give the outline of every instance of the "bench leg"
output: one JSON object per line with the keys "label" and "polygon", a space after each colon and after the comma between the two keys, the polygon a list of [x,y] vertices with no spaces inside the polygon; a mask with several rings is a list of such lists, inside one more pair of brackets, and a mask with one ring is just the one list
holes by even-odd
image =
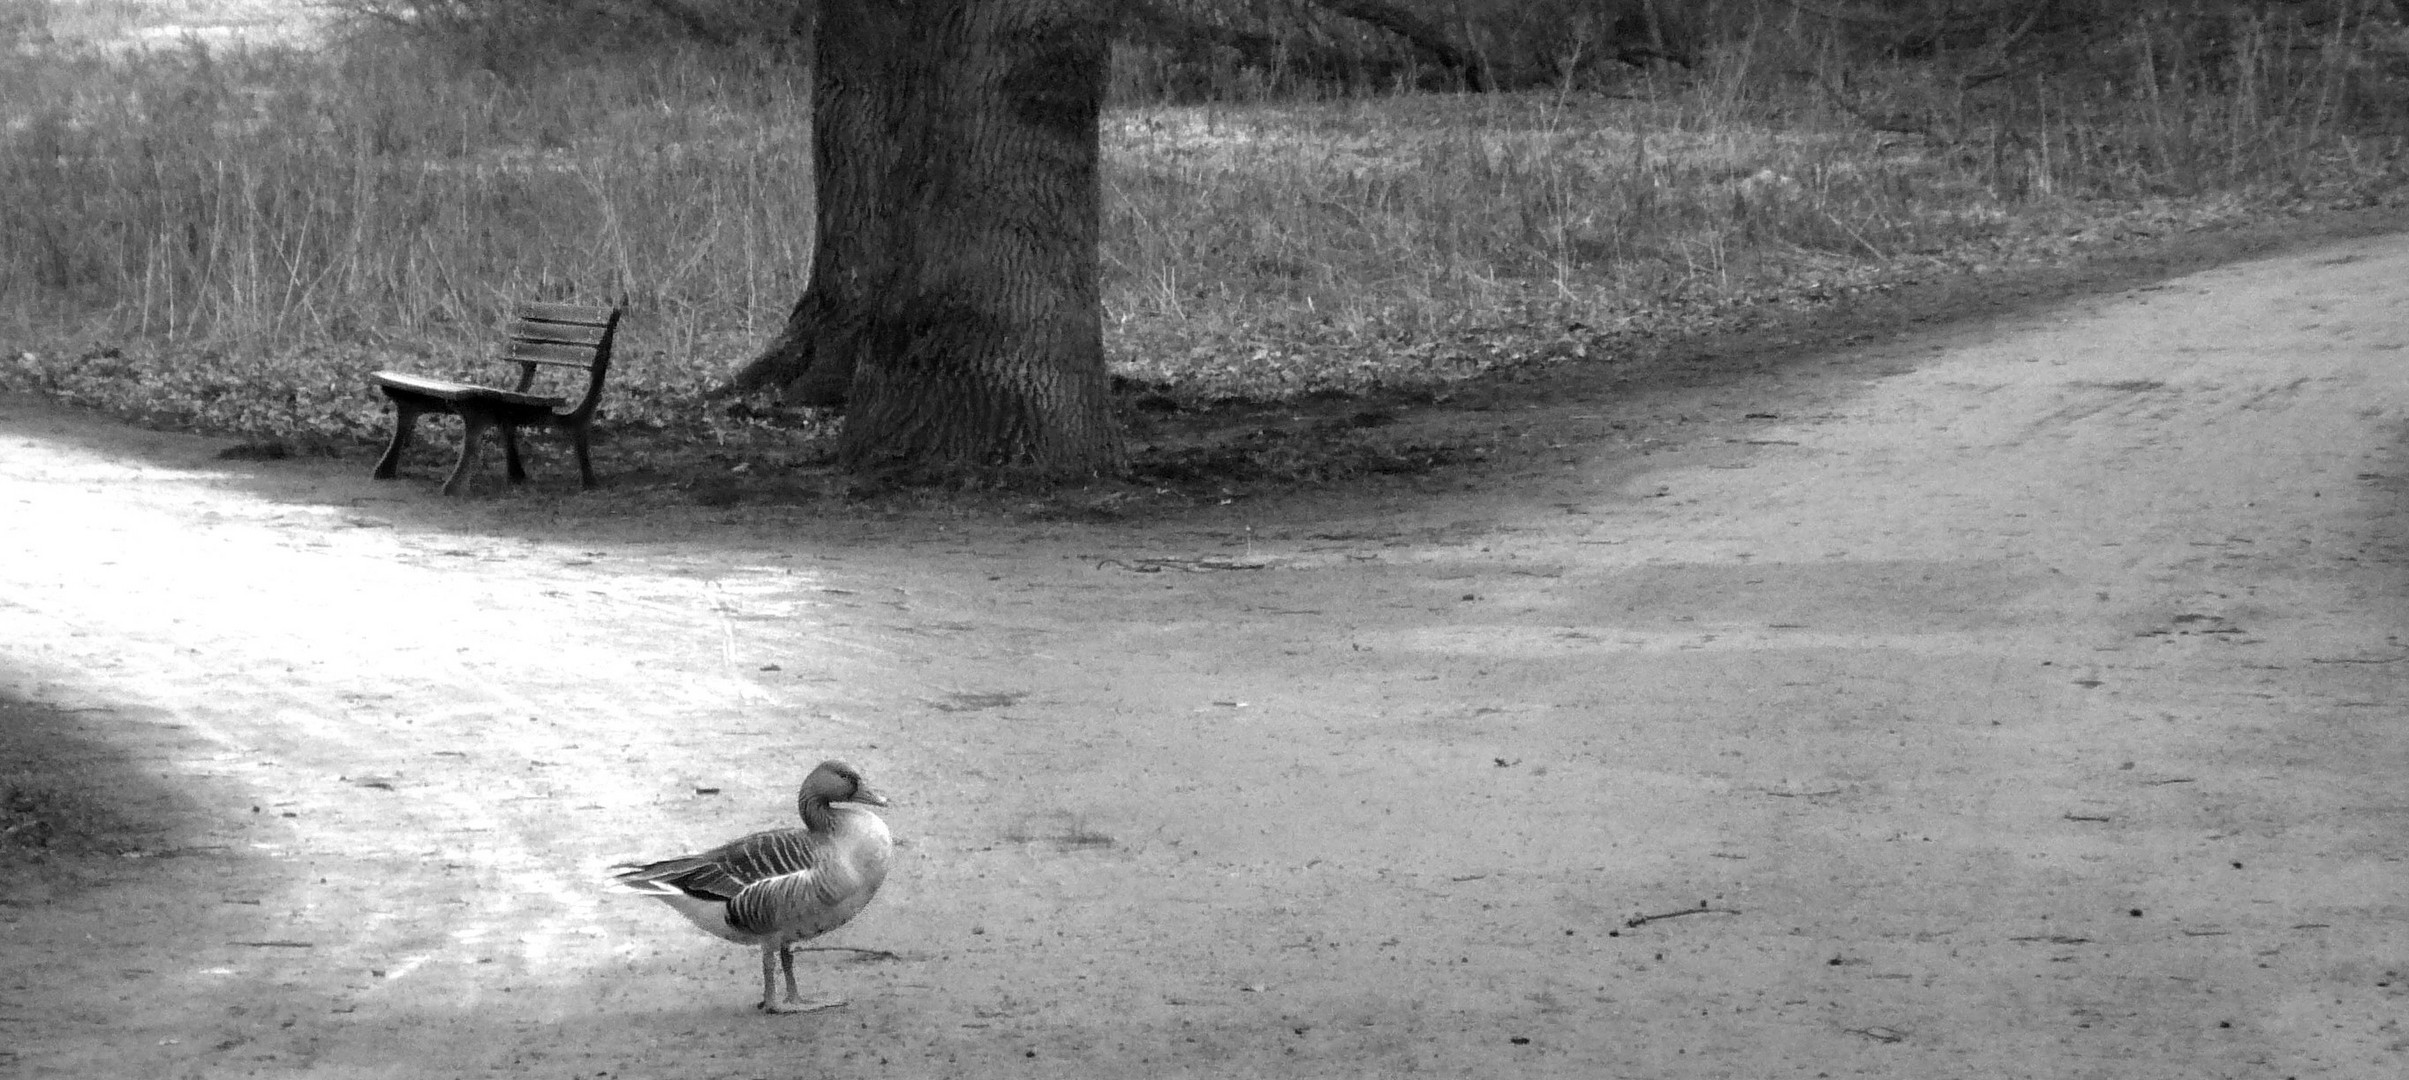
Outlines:
{"label": "bench leg", "polygon": [[589,428],[585,425],[578,425],[571,429],[571,433],[576,457],[580,469],[583,488],[590,490],[596,486],[596,478],[592,467],[588,434]]}
{"label": "bench leg", "polygon": [[463,439],[457,464],[441,490],[445,496],[459,495],[476,465],[481,443],[486,431],[493,423],[491,417],[477,410],[462,410]]}
{"label": "bench leg", "polygon": [[396,399],[395,429],[386,451],[373,470],[372,478],[386,481],[396,477],[399,463],[403,453],[410,442],[414,426],[420,411]]}
{"label": "bench leg", "polygon": [[518,425],[505,422],[500,425],[505,449],[506,463],[506,475],[509,481],[515,484],[524,483],[528,477],[522,463],[518,438]]}

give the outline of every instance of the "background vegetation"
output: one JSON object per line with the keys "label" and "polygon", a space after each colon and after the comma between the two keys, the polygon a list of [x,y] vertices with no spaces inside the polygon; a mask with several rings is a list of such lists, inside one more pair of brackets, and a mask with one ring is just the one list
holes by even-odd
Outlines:
{"label": "background vegetation", "polygon": [[[1115,64],[1116,106],[1107,117],[1107,330],[1117,369],[1171,403],[1400,387],[1436,393],[1487,370],[1610,357],[1623,342],[1940,273],[1975,273],[2156,233],[2266,215],[2403,201],[2409,130],[2409,0],[1790,3],[1786,0],[1428,0],[1144,0]],[[727,438],[770,422],[812,432],[813,418],[705,404],[702,394],[771,334],[800,290],[811,237],[808,87],[790,4],[756,0],[351,0],[297,32],[291,3],[0,0],[0,388],[31,390],[171,424],[345,446],[378,435],[384,408],[359,379],[377,366],[468,370],[512,298],[624,299],[631,313],[608,411],[612,428]],[[1399,33],[1374,8],[1420,19]]]}

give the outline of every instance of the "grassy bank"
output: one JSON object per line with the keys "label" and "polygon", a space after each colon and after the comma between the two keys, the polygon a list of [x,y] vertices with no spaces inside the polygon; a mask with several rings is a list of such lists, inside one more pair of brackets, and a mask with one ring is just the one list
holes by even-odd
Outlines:
{"label": "grassy bank", "polygon": [[[1119,107],[1106,119],[1106,328],[1117,369],[1191,399],[1447,385],[1495,367],[1611,355],[1619,335],[1664,333],[1768,305],[1816,304],[1903,278],[2056,258],[2122,238],[2264,215],[2403,199],[2403,125],[2381,114],[2386,74],[2409,50],[2396,23],[2315,37],[2263,23],[2218,57],[2130,70],[2085,83],[2037,76],[2015,93],[1976,100],[1942,74],[1912,66],[1850,67],[1787,39],[1732,47],[1697,74],[1656,73],[1607,92]],[[498,73],[389,32],[310,46],[163,39],[136,53],[99,31],[57,34],[59,25],[146,5],[23,4],[0,79],[0,383],[184,426],[343,443],[372,436],[383,414],[358,377],[378,365],[438,370],[474,354],[511,298],[625,298],[631,313],[609,411],[618,427],[726,428],[700,395],[771,333],[802,286],[811,212],[802,73],[773,56],[677,50]]]}

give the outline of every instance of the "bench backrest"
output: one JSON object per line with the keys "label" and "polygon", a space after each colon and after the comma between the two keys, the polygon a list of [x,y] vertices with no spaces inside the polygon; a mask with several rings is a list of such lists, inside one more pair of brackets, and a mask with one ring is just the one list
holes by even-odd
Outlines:
{"label": "bench backrest", "polygon": [[601,398],[620,312],[617,308],[554,303],[529,302],[518,305],[508,331],[508,341],[501,361],[519,364],[522,371],[515,390],[528,393],[541,367],[579,368],[589,372],[584,397],[560,414],[563,419],[582,422],[591,416]]}

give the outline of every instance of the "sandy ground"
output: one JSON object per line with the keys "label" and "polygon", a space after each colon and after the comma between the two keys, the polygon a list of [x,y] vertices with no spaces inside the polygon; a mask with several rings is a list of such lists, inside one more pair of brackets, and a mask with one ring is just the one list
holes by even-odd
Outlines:
{"label": "sandy ground", "polygon": [[[707,509],[618,521],[567,495],[442,501],[433,474],[376,486],[362,461],[222,463],[210,441],[128,430],[18,401],[0,410],[0,751],[66,778],[153,830],[134,853],[13,864],[0,873],[0,1073],[25,1077],[803,1076],[2386,1077],[2409,1075],[2404,559],[2409,556],[2409,239],[2353,241],[1692,384],[1560,405],[1597,436],[1476,492],[1305,497],[1129,526]],[[612,861],[670,855],[790,819],[793,784],[823,756],[851,759],[893,798],[900,865],[869,913],[827,941],[897,954],[807,953],[807,987],[850,997],[848,1008],[789,1018],[754,1013],[755,958],[598,884]]]}

